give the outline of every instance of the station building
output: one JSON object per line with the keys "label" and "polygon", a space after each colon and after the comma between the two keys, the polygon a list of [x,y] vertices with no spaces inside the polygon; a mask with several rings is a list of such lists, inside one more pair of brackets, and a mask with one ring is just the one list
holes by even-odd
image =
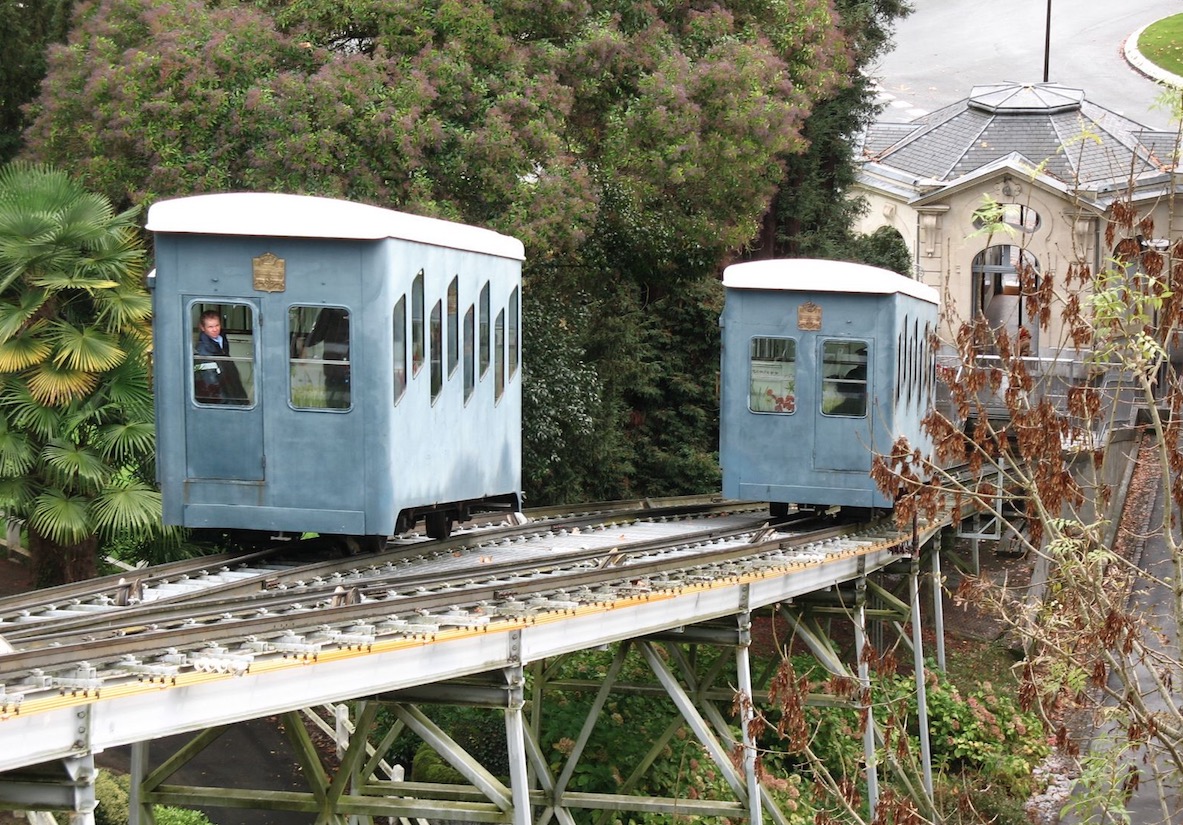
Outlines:
{"label": "station building", "polygon": [[[1071,261],[1087,262],[1094,273],[1106,268],[1112,251],[1105,234],[1116,203],[1128,202],[1138,211],[1140,233],[1114,239],[1126,253],[1167,248],[1167,240],[1183,237],[1183,217],[1171,210],[1171,191],[1178,191],[1176,133],[1154,130],[1087,100],[1084,91],[1053,83],[974,86],[969,97],[909,122],[876,122],[865,132],[859,151],[861,170],[856,189],[871,205],[857,230],[868,233],[887,226],[899,232],[912,254],[917,278],[941,291],[943,303],[961,320],[984,314],[996,328],[1005,327],[1013,336],[1021,326],[1030,333],[1029,355],[1051,360],[1075,360],[1055,310],[1050,329],[1042,330],[1025,313],[1016,273],[1021,261],[1031,264],[1040,277],[1053,276],[1056,293],[1062,295],[1064,276]],[[1006,232],[984,232],[979,212],[992,199],[1006,226]],[[942,337],[949,342],[952,331],[947,322]]]}

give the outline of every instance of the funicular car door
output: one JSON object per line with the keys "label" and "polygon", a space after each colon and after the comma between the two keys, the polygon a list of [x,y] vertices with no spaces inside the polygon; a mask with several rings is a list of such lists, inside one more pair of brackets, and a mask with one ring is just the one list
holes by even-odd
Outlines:
{"label": "funicular car door", "polygon": [[187,372],[192,378],[188,381],[185,429],[186,449],[186,477],[190,480],[260,481],[264,479],[263,400],[258,371],[260,315],[258,302],[248,299],[217,299],[206,296],[186,296],[185,316],[192,343]]}
{"label": "funicular car door", "polygon": [[815,469],[869,472],[872,458],[872,441],[873,401],[870,366],[874,343],[871,339],[820,339],[816,388],[821,390],[812,413],[815,422],[814,465]]}

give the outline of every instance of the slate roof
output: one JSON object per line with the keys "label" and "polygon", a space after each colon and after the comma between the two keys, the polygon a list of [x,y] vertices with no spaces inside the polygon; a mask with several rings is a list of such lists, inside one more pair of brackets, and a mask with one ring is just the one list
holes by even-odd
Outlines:
{"label": "slate roof", "polygon": [[1085,99],[1084,91],[1052,83],[1022,84],[1009,82],[974,87],[967,98],[907,123],[877,123],[868,128],[861,147],[863,161],[893,169],[932,183],[945,183],[961,178],[1002,158],[1020,156],[1032,169],[1044,162],[1042,172],[1068,185],[1091,188],[1124,181],[1148,173],[1162,173],[1171,155],[1174,134],[1149,130],[1144,126]]}

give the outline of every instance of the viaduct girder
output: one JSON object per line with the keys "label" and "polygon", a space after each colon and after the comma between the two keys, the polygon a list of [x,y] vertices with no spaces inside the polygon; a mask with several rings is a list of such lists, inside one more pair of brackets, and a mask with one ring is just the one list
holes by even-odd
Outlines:
{"label": "viaduct girder", "polygon": [[[899,562],[912,537],[897,535],[789,569],[763,567],[669,591],[625,595],[604,603],[536,613],[511,620],[378,642],[367,648],[340,647],[308,658],[294,655],[237,668],[232,660],[166,684],[149,681],[29,702],[0,722],[6,741],[22,743],[18,751],[0,754],[0,800],[15,807],[32,798],[24,778],[32,765],[74,765],[73,793],[52,807],[74,810],[74,822],[91,822],[85,789],[95,753],[125,744],[132,747],[134,821],[151,823],[151,804],[265,808],[316,813],[318,822],[367,822],[378,816],[413,820],[574,824],[577,811],[652,811],[788,821],[755,777],[755,749],[743,720],[728,720],[721,709],[739,694],[759,701],[768,674],[752,675],[748,648],[752,615],[766,608],[780,611],[815,652],[829,650],[822,664],[853,678],[866,679],[866,672],[852,671],[822,629],[826,612],[846,614],[860,647],[866,639],[865,589],[871,575]],[[616,794],[589,794],[570,790],[569,782],[611,691],[632,689],[619,681],[616,664],[599,686],[579,740],[556,770],[543,754],[537,733],[548,690],[580,687],[546,680],[546,664],[573,652],[617,644],[617,662],[630,649],[638,650],[678,713]],[[304,793],[170,785],[177,770],[212,742],[228,724],[282,714],[310,787]],[[690,731],[708,753],[734,798],[727,800],[649,799],[630,794],[664,744],[683,729]],[[504,713],[509,780],[493,776],[421,710],[428,700],[497,707]],[[466,779],[467,785],[432,786],[393,777],[382,768],[391,741],[369,742],[375,712],[386,704],[398,720],[390,735],[411,730],[430,745]],[[294,723],[301,708],[350,703],[355,713],[336,774],[327,774],[303,725]],[[686,643],[732,650],[716,657],[739,684],[720,684],[723,666],[701,675],[681,651]],[[186,731],[200,731],[192,741],[154,770],[149,769],[149,741]],[[857,599],[849,603],[816,594],[838,594],[842,585],[856,585]],[[471,683],[481,675],[499,674],[500,685]],[[874,738],[867,740],[869,772],[874,773]],[[910,561],[914,595],[919,564]],[[935,527],[920,537],[925,544],[937,533]]]}

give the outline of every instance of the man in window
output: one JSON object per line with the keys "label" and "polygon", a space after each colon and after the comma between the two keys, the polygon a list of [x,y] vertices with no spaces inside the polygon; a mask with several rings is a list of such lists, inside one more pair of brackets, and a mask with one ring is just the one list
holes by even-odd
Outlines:
{"label": "man in window", "polygon": [[206,310],[200,317],[201,330],[195,348],[194,374],[196,401],[205,404],[222,404],[245,405],[249,402],[235,363],[230,358],[229,339],[223,334],[220,313],[216,310]]}

